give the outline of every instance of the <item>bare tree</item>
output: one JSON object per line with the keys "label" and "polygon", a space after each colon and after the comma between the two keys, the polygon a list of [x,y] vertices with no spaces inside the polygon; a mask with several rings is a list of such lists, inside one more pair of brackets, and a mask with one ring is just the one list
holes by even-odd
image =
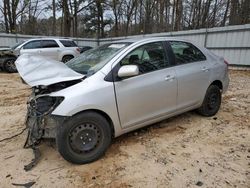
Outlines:
{"label": "bare tree", "polygon": [[175,5],[175,12],[176,18],[174,24],[174,30],[181,30],[182,24],[182,17],[183,7],[182,0],[176,0],[175,3],[176,7]]}
{"label": "bare tree", "polygon": [[[6,33],[10,32],[13,33],[17,32],[27,34],[55,35],[59,33],[64,36],[88,36],[95,37],[116,36],[168,31],[177,31],[181,30],[230,25],[250,23],[250,0],[54,0],[50,1],[38,0],[4,0],[0,7],[1,27],[5,29]],[[56,17],[58,10],[62,13],[60,17]],[[43,15],[43,10],[47,11],[47,17]],[[44,7],[46,3],[48,8]]]}
{"label": "bare tree", "polygon": [[23,14],[27,6],[29,1],[25,1],[15,0],[9,1],[11,0],[4,0],[3,3],[3,9],[5,22],[6,32],[9,33],[7,32],[15,33],[16,31],[16,22],[19,17],[22,13]]}
{"label": "bare tree", "polygon": [[52,31],[53,35],[56,35],[56,4],[55,0],[52,0],[52,6],[53,20]]}

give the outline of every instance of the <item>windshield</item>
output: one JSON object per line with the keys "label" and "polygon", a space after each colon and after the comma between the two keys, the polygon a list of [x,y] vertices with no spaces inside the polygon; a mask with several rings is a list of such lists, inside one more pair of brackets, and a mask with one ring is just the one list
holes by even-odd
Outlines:
{"label": "windshield", "polygon": [[85,75],[88,76],[92,75],[102,68],[105,65],[120,51],[130,44],[132,43],[126,43],[122,42],[124,43],[119,43],[105,44],[99,47],[86,51],[83,53],[78,57],[73,59],[66,63],[67,66],[77,72]]}
{"label": "windshield", "polygon": [[13,50],[14,50],[19,46],[25,42],[26,41],[23,41],[19,42],[10,48]]}

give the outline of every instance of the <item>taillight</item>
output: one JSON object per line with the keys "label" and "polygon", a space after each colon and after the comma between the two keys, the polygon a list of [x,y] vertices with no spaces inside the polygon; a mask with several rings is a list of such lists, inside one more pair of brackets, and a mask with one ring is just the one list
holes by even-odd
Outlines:
{"label": "taillight", "polygon": [[224,58],[224,62],[228,67],[229,64]]}
{"label": "taillight", "polygon": [[80,54],[81,49],[80,51],[80,48],[76,48],[76,49]]}

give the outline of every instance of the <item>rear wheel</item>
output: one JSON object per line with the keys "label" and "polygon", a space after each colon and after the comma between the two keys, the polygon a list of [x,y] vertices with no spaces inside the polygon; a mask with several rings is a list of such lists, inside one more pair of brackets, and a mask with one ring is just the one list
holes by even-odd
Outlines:
{"label": "rear wheel", "polygon": [[74,56],[70,55],[66,55],[62,58],[62,62],[65,63],[74,58]]}
{"label": "rear wheel", "polygon": [[100,158],[104,154],[111,142],[111,131],[110,126],[108,122],[104,117],[97,113],[93,112],[84,112],[73,117],[69,120],[65,122],[62,126],[58,128],[57,137],[57,143],[58,149],[63,158],[70,162],[78,164],[83,164],[91,162],[96,160]]}
{"label": "rear wheel", "polygon": [[3,68],[6,72],[13,73],[17,72],[17,70],[15,64],[16,58],[14,57],[10,57],[8,58],[4,61]]}
{"label": "rear wheel", "polygon": [[201,107],[198,109],[198,113],[204,116],[208,116],[207,117],[215,115],[218,111],[220,107],[221,103],[221,92],[218,86],[214,85],[210,85],[207,90],[204,100]]}

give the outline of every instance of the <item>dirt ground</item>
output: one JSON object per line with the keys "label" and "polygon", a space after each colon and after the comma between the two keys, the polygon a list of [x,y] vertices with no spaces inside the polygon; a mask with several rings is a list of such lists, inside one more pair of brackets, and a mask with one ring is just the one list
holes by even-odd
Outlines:
{"label": "dirt ground", "polygon": [[[42,157],[37,166],[27,173],[23,169],[24,165],[28,164],[33,157],[32,150],[22,148],[27,132],[11,140],[0,143],[0,187],[13,187],[12,183],[21,183],[36,182],[33,187],[146,187],[241,187],[250,187],[250,71],[230,71],[231,82],[228,92],[224,95],[221,109],[216,116],[208,118],[202,117],[193,112],[189,112],[134,132],[121,136],[115,140],[103,158],[93,163],[85,165],[74,165],[65,161],[51,144],[47,142],[41,145]],[[22,131],[26,110],[26,101],[31,90],[20,81],[18,74],[10,74],[0,73],[0,140]]]}

